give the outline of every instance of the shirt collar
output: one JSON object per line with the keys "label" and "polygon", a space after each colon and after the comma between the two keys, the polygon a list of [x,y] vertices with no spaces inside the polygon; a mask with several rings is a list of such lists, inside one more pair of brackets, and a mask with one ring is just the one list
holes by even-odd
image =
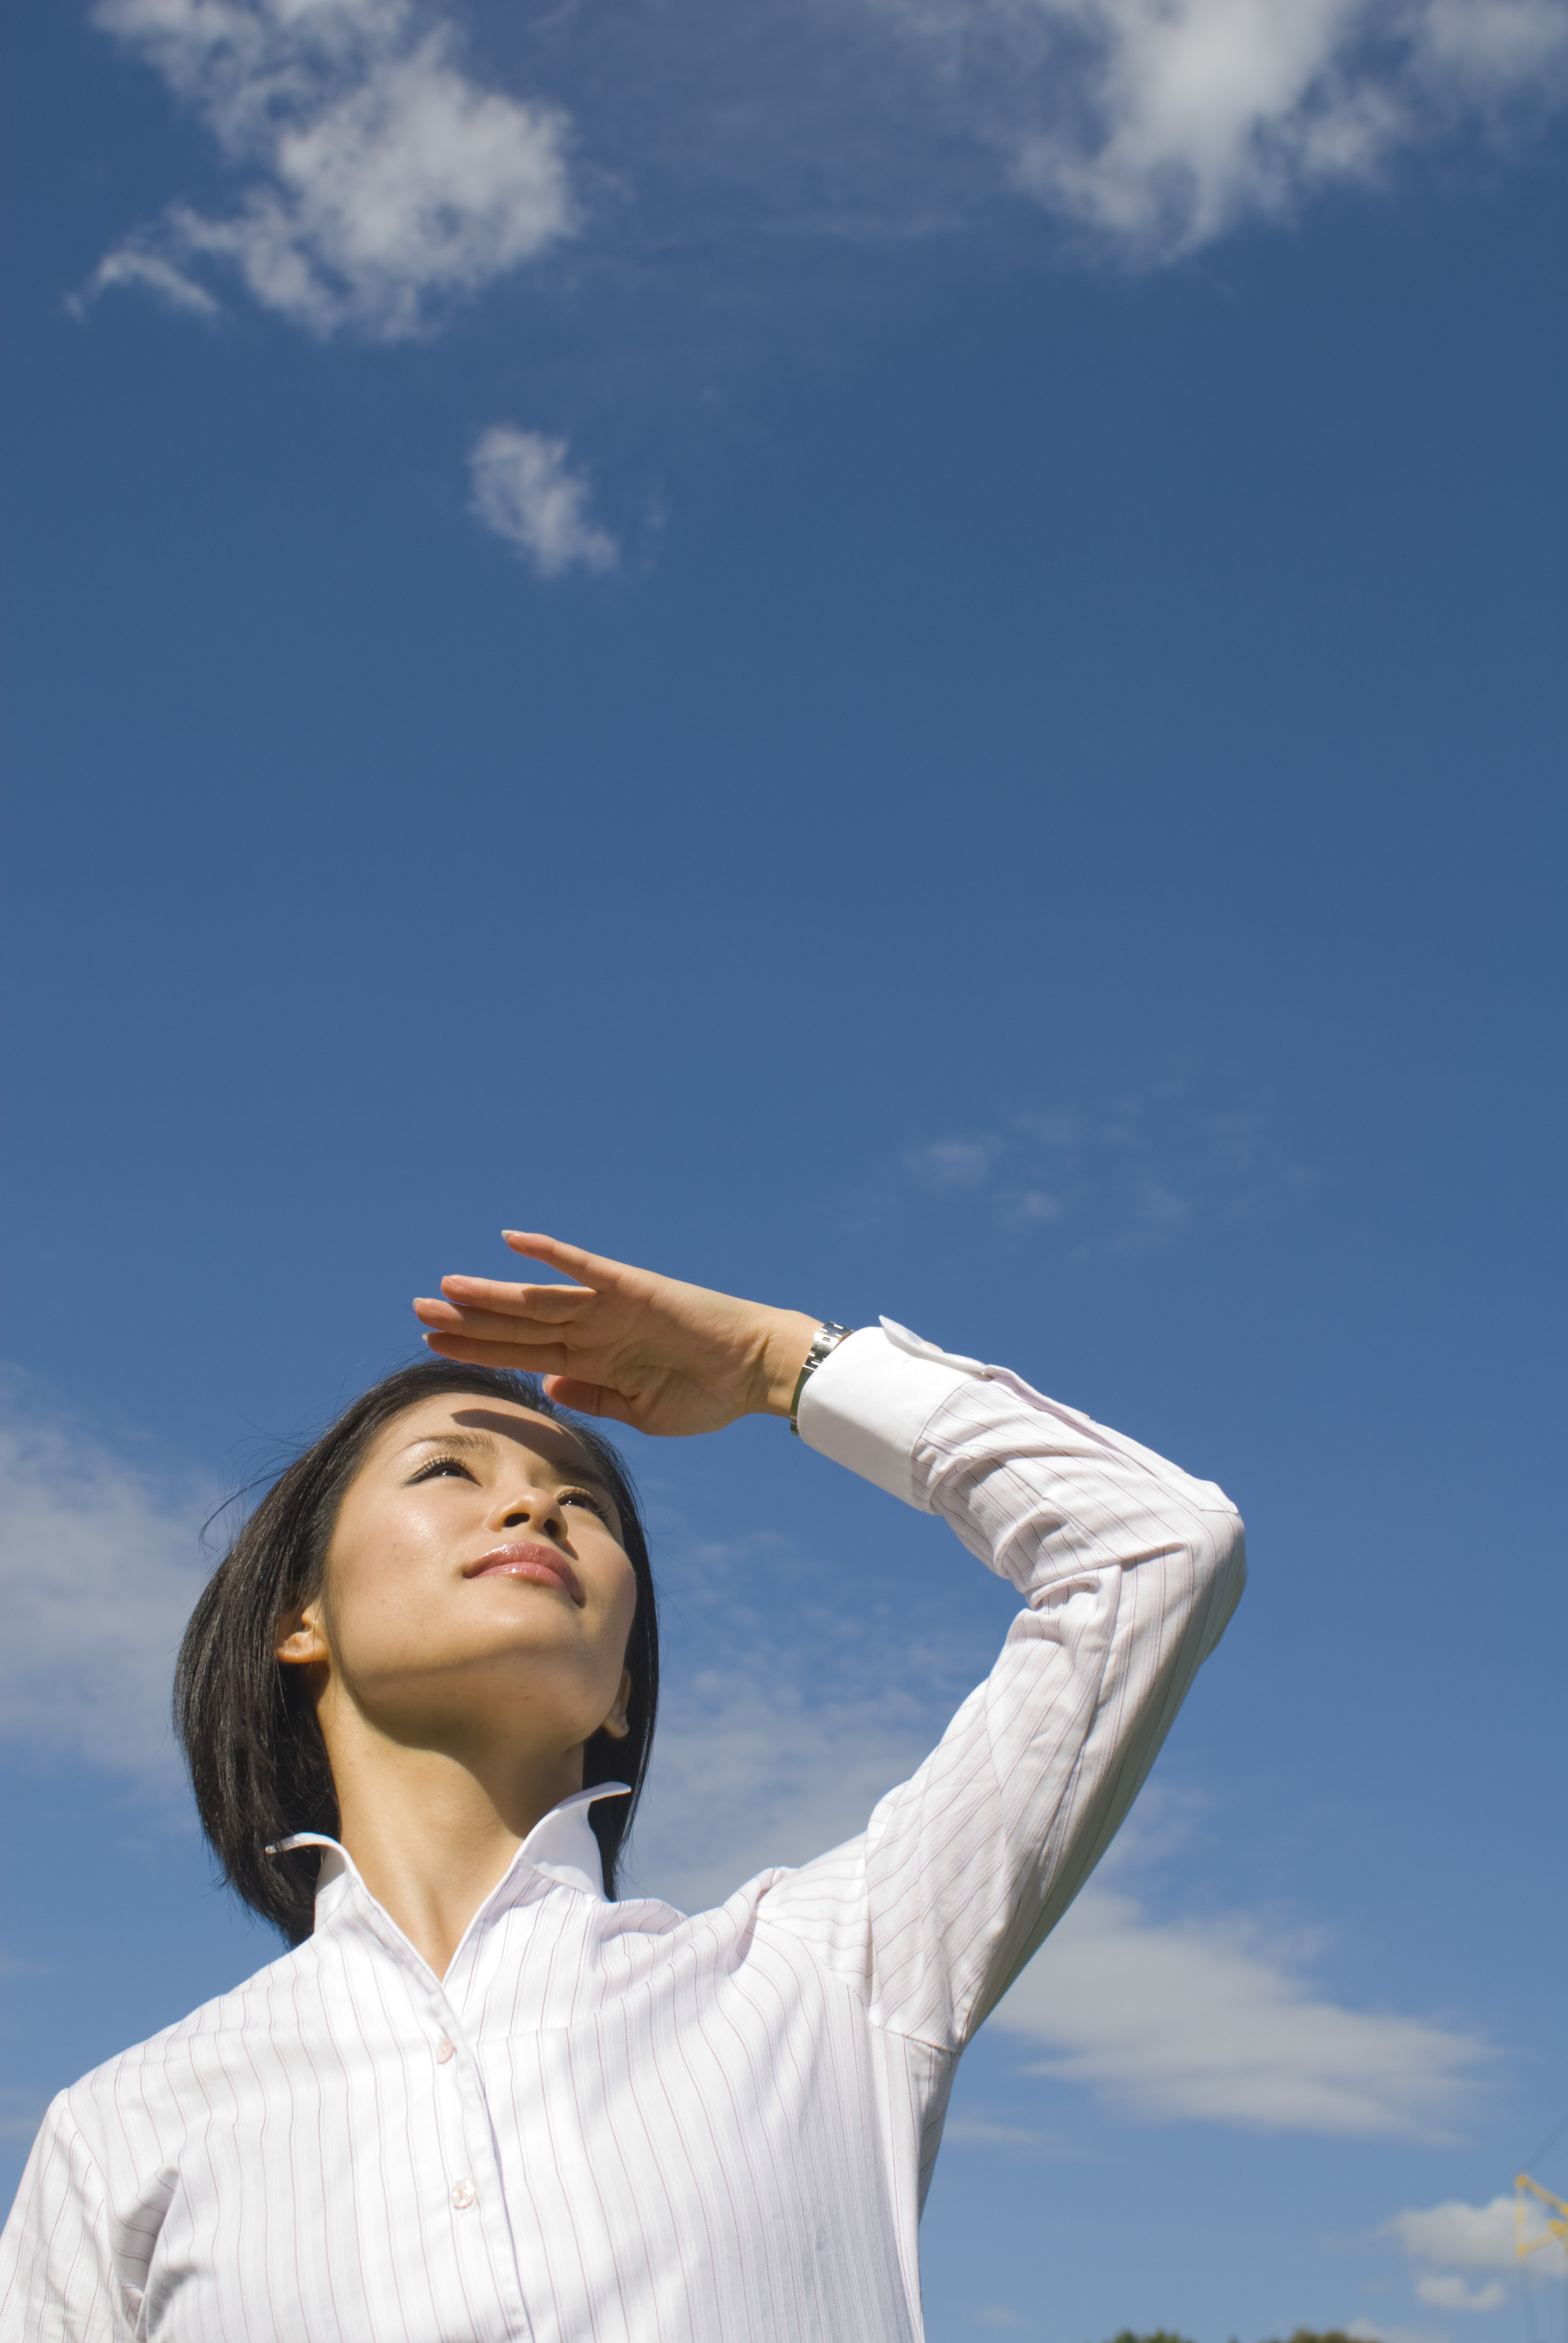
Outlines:
{"label": "shirt collar", "polygon": [[517,1860],[528,1862],[564,1883],[605,1901],[602,1853],[589,1819],[589,1809],[596,1801],[610,1795],[630,1795],[629,1785],[608,1782],[581,1791],[560,1802],[534,1826],[519,1848]]}
{"label": "shirt collar", "polygon": [[[526,1864],[566,1885],[606,1902],[601,1850],[589,1821],[589,1808],[602,1797],[630,1795],[629,1785],[611,1782],[594,1785],[564,1798],[538,1822],[522,1843],[505,1877],[509,1878],[520,1864]],[[325,1835],[307,1831],[278,1842],[268,1853],[283,1853],[311,1845],[323,1849],[316,1887],[316,1925],[319,1926],[341,1896],[338,1883],[350,1876],[364,1885],[350,1855],[339,1842]]]}

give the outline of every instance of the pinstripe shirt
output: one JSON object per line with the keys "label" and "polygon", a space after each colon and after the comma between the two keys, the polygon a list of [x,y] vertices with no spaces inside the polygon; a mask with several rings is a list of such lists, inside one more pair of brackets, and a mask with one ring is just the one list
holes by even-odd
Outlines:
{"label": "pinstripe shirt", "polygon": [[764,1871],[718,1908],[689,1917],[656,1900],[607,1901],[583,1794],[538,1824],[437,1978],[372,1896],[340,1847],[326,1846],[311,1939],[240,1986],[63,2092],[48,2112],[0,2247],[2,2342],[350,2343],[919,2343],[918,2220],[960,2052],[1104,1852],[1241,1589],[1241,1523],[1223,1493],[1000,1371],[941,1353],[887,1322],[843,1342],[805,1386],[799,1424],[807,1443],[914,1507],[935,1513],[1023,1598],[997,1664],[915,1775],[879,1803],[863,1835],[799,1869]]}

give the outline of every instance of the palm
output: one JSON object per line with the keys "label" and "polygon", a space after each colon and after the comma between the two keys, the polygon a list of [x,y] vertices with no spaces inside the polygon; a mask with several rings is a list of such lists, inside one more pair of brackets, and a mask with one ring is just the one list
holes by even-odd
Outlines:
{"label": "palm", "polygon": [[718,1430],[741,1413],[778,1406],[777,1392],[797,1340],[803,1359],[816,1322],[613,1262],[544,1236],[507,1235],[513,1251],[567,1273],[572,1284],[517,1284],[464,1275],[443,1278],[442,1299],[415,1302],[431,1348],[443,1356],[468,1363],[516,1369],[546,1377],[551,1398],[582,1412],[611,1417],[651,1434],[679,1436]]}

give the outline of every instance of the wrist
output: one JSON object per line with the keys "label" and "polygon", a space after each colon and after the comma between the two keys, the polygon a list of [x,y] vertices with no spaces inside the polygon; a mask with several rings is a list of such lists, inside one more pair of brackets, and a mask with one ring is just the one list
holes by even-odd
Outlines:
{"label": "wrist", "polygon": [[802,1367],[824,1322],[820,1318],[796,1312],[775,1310],[768,1312],[769,1323],[765,1331],[755,1386],[759,1394],[750,1411],[788,1417]]}

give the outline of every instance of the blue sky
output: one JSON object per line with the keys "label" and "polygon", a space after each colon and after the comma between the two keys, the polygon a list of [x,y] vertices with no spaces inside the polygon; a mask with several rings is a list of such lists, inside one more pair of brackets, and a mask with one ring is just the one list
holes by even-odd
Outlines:
{"label": "blue sky", "polygon": [[[1504,2197],[1523,2158],[1568,2195],[1568,2056],[1562,2031],[1559,1045],[1564,356],[1561,272],[1567,17],[1553,0],[1051,0],[446,11],[393,0],[16,0],[9,105],[6,1120],[5,2157],[13,2179],[50,2093],[272,1956],[210,1885],[164,1730],[169,1653],[199,1578],[205,1515],[413,1345],[407,1300],[447,1269],[499,1266],[501,1225],[538,1226],[701,1281],[859,1323],[879,1312],[1020,1373],[1226,1486],[1249,1519],[1252,1584],[1114,1855],[966,2060],[925,2228],[930,2334],[1076,2343],[1161,2323],[1207,2343],[1338,2324],[1392,2343],[1547,2343],[1568,2312],[1546,2256],[1521,2293]],[[1009,1604],[944,1536],[756,1423],[710,1443],[627,1443],[651,1504],[672,1652],[668,1715],[635,1865],[642,1885],[695,1901],[851,1832],[990,1663]]]}

